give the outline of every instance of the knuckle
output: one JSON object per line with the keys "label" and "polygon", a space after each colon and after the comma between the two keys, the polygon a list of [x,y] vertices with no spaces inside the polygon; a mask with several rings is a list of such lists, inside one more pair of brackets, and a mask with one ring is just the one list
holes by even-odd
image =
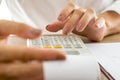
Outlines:
{"label": "knuckle", "polygon": [[78,14],[83,14],[84,12],[82,9],[78,8],[79,9],[74,9],[74,12]]}
{"label": "knuckle", "polygon": [[94,18],[96,18],[96,14],[94,9],[91,8],[87,9],[87,10],[84,15],[85,20],[88,22],[92,20]]}
{"label": "knuckle", "polygon": [[93,8],[88,8],[87,11],[92,14],[96,12],[95,11]]}
{"label": "knuckle", "polygon": [[87,15],[92,17],[96,17],[96,13],[94,9],[92,8],[88,8],[86,11],[86,13]]}
{"label": "knuckle", "polygon": [[73,2],[69,2],[68,5],[70,7],[75,7],[75,4]]}

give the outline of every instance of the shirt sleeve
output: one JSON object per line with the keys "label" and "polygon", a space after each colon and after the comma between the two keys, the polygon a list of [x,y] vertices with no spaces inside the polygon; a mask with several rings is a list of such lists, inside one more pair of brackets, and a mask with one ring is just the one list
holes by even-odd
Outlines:
{"label": "shirt sleeve", "polygon": [[108,7],[103,10],[102,12],[110,11],[114,11],[118,13],[119,15],[120,13],[120,0],[114,0],[112,4]]}
{"label": "shirt sleeve", "polygon": [[0,0],[0,5],[1,3],[1,1],[3,0]]}

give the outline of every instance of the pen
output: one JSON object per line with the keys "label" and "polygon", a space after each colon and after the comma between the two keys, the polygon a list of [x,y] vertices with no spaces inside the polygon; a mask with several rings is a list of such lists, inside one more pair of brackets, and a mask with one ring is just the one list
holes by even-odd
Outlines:
{"label": "pen", "polygon": [[105,70],[103,66],[99,63],[100,68],[101,72],[105,75],[108,80],[115,80],[115,79],[110,73]]}

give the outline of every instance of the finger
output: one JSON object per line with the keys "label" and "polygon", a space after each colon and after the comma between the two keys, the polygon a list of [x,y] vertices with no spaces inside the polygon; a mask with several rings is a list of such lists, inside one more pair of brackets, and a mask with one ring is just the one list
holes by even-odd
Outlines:
{"label": "finger", "polygon": [[69,2],[61,12],[59,16],[58,15],[58,20],[63,21],[67,19],[68,17],[72,12],[76,6],[75,5],[73,2]]}
{"label": "finger", "polygon": [[15,22],[11,21],[4,20],[0,20],[0,36],[4,36],[3,37],[7,35],[12,34],[19,36],[26,39],[27,38],[31,38],[32,39],[37,37],[41,35],[42,31],[39,29],[32,28],[32,27],[26,24],[22,23]]}
{"label": "finger", "polygon": [[3,80],[43,80],[44,78],[43,72],[43,68],[42,63],[38,62],[34,63],[22,63],[18,62],[16,63],[6,63],[8,64],[2,63],[0,65],[0,79]]}
{"label": "finger", "polygon": [[64,25],[64,22],[58,21],[56,22],[55,22],[46,26],[46,30],[50,31],[51,32],[56,32],[62,29]]}
{"label": "finger", "polygon": [[37,48],[33,47],[28,47],[30,48],[23,46],[12,46],[4,45],[0,45],[0,62],[9,62],[17,60],[25,61],[36,60],[41,60],[39,61],[44,60],[54,60],[65,59],[65,56],[62,51],[50,49],[42,49],[35,47]]}
{"label": "finger", "polygon": [[99,35],[97,36],[96,37],[96,41],[100,41],[104,39],[103,38],[107,35],[108,32],[106,28],[106,23],[104,18],[103,17],[99,17],[101,18],[98,18],[93,26],[94,26],[97,32],[95,33]]}
{"label": "finger", "polygon": [[7,38],[3,39],[1,40],[0,38],[0,45],[8,43],[7,42]]}
{"label": "finger", "polygon": [[[95,24],[89,25],[89,33],[91,33],[86,36],[90,37],[88,38],[94,41],[101,41],[104,37],[105,36],[107,31],[106,32],[107,29],[106,28],[105,19],[101,17],[99,18],[97,18],[95,22],[93,23]],[[91,29],[93,30],[90,30]],[[93,37],[93,35],[94,35],[94,36]]]}
{"label": "finger", "polygon": [[82,32],[92,19],[96,17],[95,11],[94,10],[90,8],[91,9],[87,9],[87,10],[78,23],[77,27],[76,25],[76,29],[78,32]]}
{"label": "finger", "polygon": [[105,27],[106,23],[105,25],[105,19],[102,17],[101,17],[97,19],[94,25],[98,28],[100,28]]}
{"label": "finger", "polygon": [[64,21],[57,21],[53,23],[46,26],[46,30],[53,32],[56,32],[62,29],[63,29],[64,26],[69,19],[69,18]]}
{"label": "finger", "polygon": [[70,34],[70,32],[72,32],[75,27],[76,24],[83,14],[85,12],[83,10],[79,8],[80,9],[74,9],[74,11],[71,17],[66,23],[63,29],[63,34],[67,34],[65,35]]}

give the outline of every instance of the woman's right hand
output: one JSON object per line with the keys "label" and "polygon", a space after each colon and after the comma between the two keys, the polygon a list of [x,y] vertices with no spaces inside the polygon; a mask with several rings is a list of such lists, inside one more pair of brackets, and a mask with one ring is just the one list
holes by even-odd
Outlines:
{"label": "woman's right hand", "polygon": [[[9,45],[0,43],[0,80],[44,80],[44,76],[43,73],[44,73],[43,68],[43,61],[54,60],[63,60],[65,59],[65,55],[60,51],[52,49],[42,49],[35,47],[17,46]],[[9,21],[4,20],[0,20],[0,41],[7,38],[10,34],[16,35],[22,38],[27,39],[34,39],[40,36],[41,35],[41,31],[42,30],[33,28],[28,25],[21,23]]]}

